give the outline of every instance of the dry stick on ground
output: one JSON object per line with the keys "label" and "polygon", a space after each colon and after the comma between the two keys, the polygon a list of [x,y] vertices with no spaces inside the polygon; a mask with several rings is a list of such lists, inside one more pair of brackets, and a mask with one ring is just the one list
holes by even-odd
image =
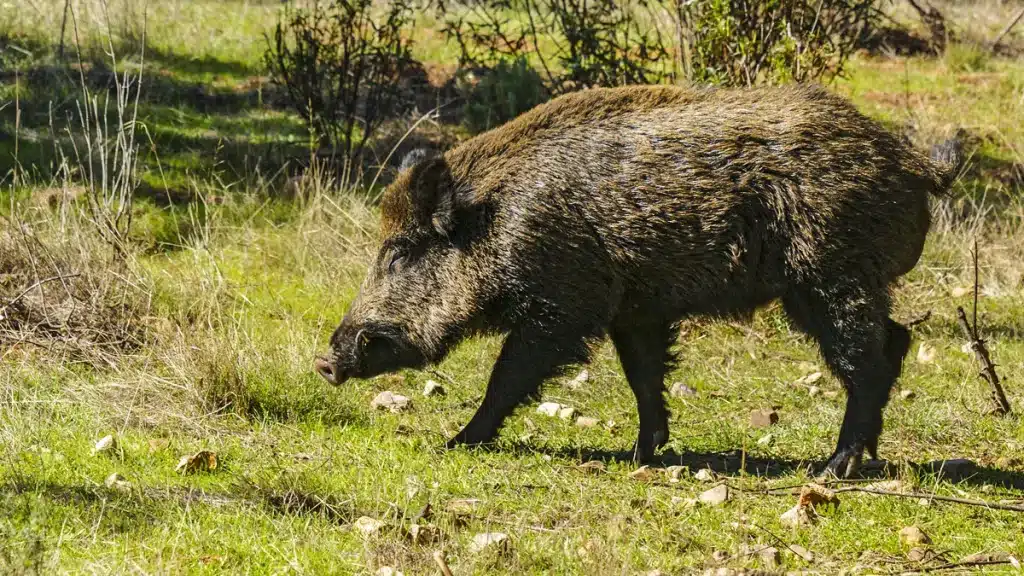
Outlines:
{"label": "dry stick on ground", "polygon": [[901,572],[901,576],[906,575],[926,574],[938,571],[958,569],[965,568],[990,566],[1012,564],[1011,560],[991,560],[989,561],[971,561],[951,563],[926,568],[919,571]]}
{"label": "dry stick on ground", "polygon": [[974,284],[973,327],[969,325],[963,308],[958,306],[957,311],[959,325],[975,356],[982,367],[981,376],[991,384],[993,399],[996,405],[996,414],[1005,415],[1011,413],[1011,408],[1000,382],[984,341],[979,336],[977,325],[978,277],[977,257],[978,258],[977,243],[976,239],[974,243],[973,257],[975,277]]}
{"label": "dry stick on ground", "polygon": [[438,566],[444,576],[454,576],[446,563],[443,552],[439,551],[435,551],[433,554],[433,558],[435,562]]}
{"label": "dry stick on ground", "polygon": [[1024,8],[1022,8],[1000,33],[991,42],[989,47],[992,52],[996,50],[1003,39],[1024,17]]}
{"label": "dry stick on ground", "polygon": [[938,495],[916,492],[908,492],[906,493],[859,486],[851,486],[836,489],[833,491],[837,493],[844,492],[858,492],[886,496],[892,496],[904,498],[926,499],[961,504],[981,507],[998,510],[1002,510],[1018,512],[1024,512],[1024,506],[996,503],[980,500],[976,500]]}

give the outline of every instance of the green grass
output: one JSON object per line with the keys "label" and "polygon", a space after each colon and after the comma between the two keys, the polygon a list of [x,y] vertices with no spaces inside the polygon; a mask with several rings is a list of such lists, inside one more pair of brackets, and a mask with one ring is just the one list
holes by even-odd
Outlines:
{"label": "green grass", "polygon": [[[766,495],[765,488],[806,483],[805,465],[831,453],[845,404],[837,380],[826,374],[815,397],[795,381],[822,366],[812,343],[792,330],[776,306],[759,312],[749,325],[689,321],[679,338],[680,366],[668,378],[697,390],[696,396],[670,399],[672,434],[664,464],[685,464],[692,471],[673,484],[661,473],[650,483],[630,477],[636,466],[612,457],[631,447],[637,426],[635,403],[609,343],[597,348],[587,384],[575,391],[565,385],[574,374],[549,382],[542,395],[602,421],[595,429],[540,415],[528,404],[511,418],[493,450],[438,449],[473,415],[501,341],[492,337],[467,341],[433,372],[410,371],[330,388],[313,374],[311,364],[358,289],[373,243],[376,212],[361,199],[323,182],[305,204],[275,197],[267,180],[304,138],[300,120],[261,101],[249,82],[258,75],[263,26],[272,21],[276,4],[194,2],[163,3],[149,14],[150,64],[165,77],[145,87],[141,111],[162,164],[146,158],[146,181],[207,200],[165,206],[156,196],[137,202],[131,275],[146,303],[147,346],[90,364],[27,342],[0,346],[0,573],[310,573],[365,574],[390,565],[408,574],[438,574],[431,553],[443,549],[454,574],[517,573],[635,574],[657,569],[685,575],[712,567],[757,568],[762,560],[742,553],[747,545],[801,545],[816,555],[811,563],[783,551],[781,570],[879,574],[915,569],[897,535],[904,526],[919,525],[948,562],[982,551],[1024,555],[1024,515],[957,504],[848,493],[812,527],[789,529],[778,520],[797,497]],[[933,312],[914,332],[914,345],[888,409],[880,450],[903,486],[931,494],[997,501],[1024,501],[1024,425],[1018,417],[989,416],[990,399],[955,325],[955,306],[971,307],[970,241],[979,238],[982,297],[978,317],[1015,409],[1024,410],[1019,384],[1024,370],[1024,209],[1013,173],[1024,149],[1024,65],[1004,58],[978,59],[968,53],[943,60],[858,58],[835,89],[852,97],[863,110],[896,125],[912,122],[925,143],[965,125],[976,140],[977,152],[953,199],[943,202],[923,259],[896,293],[896,318],[905,321]],[[0,227],[21,219],[49,246],[70,241],[94,245],[88,221],[61,228],[60,213],[39,200],[53,184],[47,168],[52,145],[20,141],[18,163],[26,181],[3,184]],[[47,84],[46,77],[18,86],[23,125],[45,134],[47,101],[76,94],[74,84]],[[1,30],[52,48],[60,10],[39,21],[0,10]],[[691,474],[709,465],[734,489],[724,507],[688,506],[681,502],[711,487]],[[411,543],[402,533],[429,502],[442,540],[429,544]],[[506,532],[513,541],[511,554],[472,553],[469,542],[477,532]],[[174,471],[180,458],[201,450],[218,454],[218,469],[188,476]],[[372,411],[369,402],[383,389],[412,397],[412,408],[403,414]],[[962,478],[934,473],[929,462],[967,457],[978,465]],[[777,406],[781,421],[769,430],[751,428],[750,411]],[[384,520],[388,528],[367,539],[352,525],[361,515]],[[420,393],[427,378],[441,381],[448,395],[424,399]],[[111,433],[117,449],[93,455],[94,442]],[[480,499],[469,514],[451,510],[451,500]],[[589,473],[577,467],[591,458],[607,464],[604,473]],[[422,48],[440,61],[445,49],[435,38]],[[114,472],[129,482],[126,490],[104,485]],[[14,165],[12,139],[3,138],[0,153]],[[936,351],[930,362],[916,360],[922,342]],[[5,273],[0,267],[0,306],[9,300]],[[11,98],[13,84],[3,75],[0,98]],[[124,271],[78,270],[109,279]],[[9,135],[14,120],[3,110],[3,129]]]}

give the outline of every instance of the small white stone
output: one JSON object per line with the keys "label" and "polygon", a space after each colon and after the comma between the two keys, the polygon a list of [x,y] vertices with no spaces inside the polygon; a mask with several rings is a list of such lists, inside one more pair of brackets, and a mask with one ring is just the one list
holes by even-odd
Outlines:
{"label": "small white stone", "polygon": [[411,400],[407,397],[389,391],[385,391],[378,394],[371,403],[371,408],[380,410],[387,409],[394,413],[397,413],[405,410],[409,407]]}
{"label": "small white stone", "polygon": [[822,378],[823,374],[819,371],[807,375],[803,379],[804,384],[812,384],[816,382]]}
{"label": "small white stone", "polygon": [[536,412],[547,416],[553,417],[557,416],[563,407],[559,404],[554,402],[544,402],[537,407]]}
{"label": "small white stone", "polygon": [[587,369],[583,369],[568,383],[568,387],[573,390],[578,390],[585,384],[589,381],[589,372]]}
{"label": "small white stone", "polygon": [[769,446],[774,442],[774,438],[772,434],[766,434],[757,440],[757,444],[761,446]]}
{"label": "small white stone", "polygon": [[354,527],[365,537],[377,536],[385,527],[386,523],[380,520],[365,516],[363,516],[354,521]]}
{"label": "small white stone", "polygon": [[808,395],[812,397],[818,396],[821,392],[820,388],[816,386],[810,386],[808,390]]}
{"label": "small white stone", "polygon": [[900,395],[901,399],[905,401],[910,400],[916,397],[916,393],[912,390],[906,389],[901,391]]}
{"label": "small white stone", "polygon": [[507,534],[499,532],[491,532],[487,533],[481,533],[474,536],[468,548],[470,553],[477,554],[490,549],[495,550],[502,554],[508,553],[511,549],[511,542]]}
{"label": "small white stone", "polygon": [[785,512],[780,517],[780,523],[786,526],[795,528],[799,527],[813,525],[815,518],[814,513],[809,507],[803,507],[798,504]]}
{"label": "small white stone", "polygon": [[130,489],[130,483],[121,475],[115,472],[109,475],[105,480],[104,484],[108,488],[119,490],[126,490]]}
{"label": "small white stone", "polygon": [[697,472],[694,476],[695,479],[702,482],[710,482],[715,481],[716,477],[715,473],[711,470],[707,468],[703,468]]}
{"label": "small white stone", "polygon": [[923,364],[933,363],[936,355],[936,348],[924,342],[922,342],[919,347],[916,358],[918,363]]}
{"label": "small white stone", "polygon": [[97,454],[103,452],[116,448],[116,441],[112,435],[107,435],[102,438],[95,443],[93,450],[93,454]]}
{"label": "small white stone", "polygon": [[403,572],[389,566],[383,566],[376,571],[376,576],[404,576]]}
{"label": "small white stone", "polygon": [[427,397],[434,396],[445,395],[446,393],[445,389],[441,384],[433,380],[427,380],[423,392],[423,396]]}
{"label": "small white stone", "polygon": [[577,418],[575,422],[577,426],[587,428],[591,427],[595,427],[601,422],[597,418],[581,416]]}
{"label": "small white stone", "polygon": [[699,494],[698,499],[701,503],[713,506],[720,505],[729,500],[731,496],[728,486],[724,484],[722,484]]}
{"label": "small white stone", "polygon": [[684,383],[680,382],[675,382],[670,389],[670,396],[678,398],[694,396],[698,393],[695,390]]}
{"label": "small white stone", "polygon": [[665,470],[669,476],[670,480],[678,482],[689,470],[687,466],[675,465],[674,466],[670,466]]}
{"label": "small white stone", "polygon": [[564,407],[559,410],[558,414],[559,418],[565,420],[569,420],[573,419],[576,414],[576,409],[572,407]]}

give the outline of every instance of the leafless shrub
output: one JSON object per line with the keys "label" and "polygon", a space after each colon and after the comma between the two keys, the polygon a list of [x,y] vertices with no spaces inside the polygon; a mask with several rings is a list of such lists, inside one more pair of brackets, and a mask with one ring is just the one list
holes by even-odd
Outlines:
{"label": "leafless shrub", "polygon": [[274,81],[285,87],[290,105],[311,125],[318,146],[333,148],[346,163],[358,165],[364,150],[383,121],[396,111],[400,103],[402,73],[412,63],[408,30],[413,14],[411,3],[401,0],[389,1],[382,15],[378,15],[373,0],[332,0],[325,2],[314,2],[305,8],[286,5],[268,43],[265,60]]}

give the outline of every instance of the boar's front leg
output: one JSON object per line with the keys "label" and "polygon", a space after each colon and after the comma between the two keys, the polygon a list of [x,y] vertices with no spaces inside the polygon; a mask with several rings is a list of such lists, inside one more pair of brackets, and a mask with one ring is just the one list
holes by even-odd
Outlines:
{"label": "boar's front leg", "polygon": [[676,327],[655,314],[647,317],[623,312],[615,321],[610,333],[628,382],[636,398],[639,416],[639,435],[633,450],[633,458],[638,461],[649,461],[654,455],[655,450],[667,443],[669,435],[668,416],[664,395],[664,378],[674,359],[670,350],[678,334]]}
{"label": "boar's front leg", "polygon": [[554,333],[548,326],[524,325],[512,330],[505,340],[500,354],[492,370],[483,401],[471,420],[445,447],[452,448],[460,444],[477,445],[489,442],[497,435],[505,419],[521,404],[537,394],[542,383],[564,366],[587,361],[589,354],[584,333],[561,329]]}

